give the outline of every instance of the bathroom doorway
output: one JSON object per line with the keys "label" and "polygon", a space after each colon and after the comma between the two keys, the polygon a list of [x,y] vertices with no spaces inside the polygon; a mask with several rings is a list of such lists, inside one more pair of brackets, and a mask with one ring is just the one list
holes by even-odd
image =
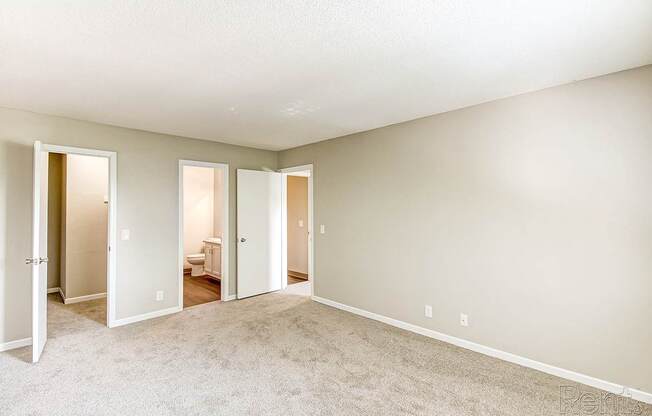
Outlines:
{"label": "bathroom doorway", "polygon": [[228,164],[181,160],[179,166],[179,304],[184,308],[221,300],[229,300],[228,291]]}
{"label": "bathroom doorway", "polygon": [[313,253],[312,249],[313,239],[312,191],[313,187],[312,165],[306,165],[281,170],[283,177],[283,257],[284,288],[293,293],[309,296],[314,293],[313,271]]}

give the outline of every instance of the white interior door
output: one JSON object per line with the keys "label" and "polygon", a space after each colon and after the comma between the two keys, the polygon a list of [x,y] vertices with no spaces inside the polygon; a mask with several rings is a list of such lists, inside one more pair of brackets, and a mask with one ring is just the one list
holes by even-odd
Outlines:
{"label": "white interior door", "polygon": [[34,145],[33,178],[33,207],[32,230],[32,257],[27,259],[27,263],[32,266],[32,339],[33,363],[38,361],[44,348],[47,338],[47,213],[48,191],[48,153],[41,150],[41,142],[36,141]]}
{"label": "white interior door", "polygon": [[282,289],[282,173],[237,169],[237,236],[238,240],[237,263],[237,295],[238,299]]}

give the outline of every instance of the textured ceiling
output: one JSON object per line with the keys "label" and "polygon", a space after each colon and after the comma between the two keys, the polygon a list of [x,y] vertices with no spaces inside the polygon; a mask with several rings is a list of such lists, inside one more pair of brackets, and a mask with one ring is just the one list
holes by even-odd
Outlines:
{"label": "textured ceiling", "polygon": [[442,1],[328,1],[160,0],[68,1],[0,0],[0,106],[16,108],[133,128],[270,149],[283,149],[446,111],[520,93],[652,63],[652,0]]}

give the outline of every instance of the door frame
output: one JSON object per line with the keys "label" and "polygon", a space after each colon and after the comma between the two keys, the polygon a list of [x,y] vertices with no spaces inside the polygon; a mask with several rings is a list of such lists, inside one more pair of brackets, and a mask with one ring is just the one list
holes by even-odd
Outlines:
{"label": "door frame", "polygon": [[107,312],[106,323],[109,328],[115,327],[116,315],[116,300],[117,256],[117,193],[118,189],[117,184],[117,153],[113,151],[108,151],[96,149],[57,145],[43,143],[41,146],[41,152],[50,153],[81,155],[107,158],[109,162],[109,170],[108,175],[109,179],[108,208],[109,213],[108,218],[107,264]]}
{"label": "door frame", "polygon": [[282,289],[287,288],[287,242],[288,238],[287,233],[287,178],[289,173],[308,171],[310,172],[308,179],[308,230],[309,234],[308,243],[308,280],[310,283],[310,296],[314,296],[315,279],[314,266],[314,198],[313,189],[314,175],[313,164],[307,164],[298,166],[290,167],[279,170],[283,175],[282,218],[283,218],[282,233],[282,262],[283,272],[285,277],[282,282]]}
{"label": "door frame", "polygon": [[179,279],[178,286],[179,290],[178,301],[178,306],[182,311],[183,308],[184,246],[184,237],[183,180],[183,168],[187,166],[202,167],[216,169],[221,169],[223,176],[223,232],[221,250],[221,256],[222,274],[220,282],[221,290],[220,301],[228,301],[233,300],[235,296],[229,297],[229,248],[231,240],[230,236],[229,209],[229,165],[225,163],[209,162],[183,159],[179,159],[178,186],[178,228],[179,232],[178,237],[178,267]]}

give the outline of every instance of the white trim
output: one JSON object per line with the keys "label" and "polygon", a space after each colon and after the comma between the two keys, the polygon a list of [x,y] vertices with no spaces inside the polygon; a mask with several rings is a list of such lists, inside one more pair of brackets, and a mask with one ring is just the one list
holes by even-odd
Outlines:
{"label": "white trim", "polygon": [[[109,159],[109,189],[108,208],[109,212],[108,225],[107,258],[107,326],[111,328],[116,315],[116,291],[117,269],[117,153],[112,151],[47,144],[42,144],[42,151],[55,153],[83,155],[89,156],[104,157]],[[61,289],[60,292],[63,296]]]}
{"label": "white trim", "polygon": [[220,281],[221,291],[221,299],[229,299],[229,250],[231,239],[229,229],[229,165],[224,163],[219,163],[179,159],[178,184],[178,271],[179,275],[178,290],[178,307],[183,308],[183,277],[184,255],[183,220],[183,167],[187,166],[204,167],[222,170],[223,180],[223,207],[222,211],[223,215],[223,231],[221,249],[221,261],[222,269]]}
{"label": "white trim", "polygon": [[142,321],[167,315],[176,313],[182,311],[182,307],[176,306],[169,308],[155,311],[126,318],[118,319],[112,323],[111,328],[127,325],[133,323]]}
{"label": "white trim", "polygon": [[106,298],[107,296],[107,292],[88,295],[80,296],[71,298],[67,298],[63,295],[63,291],[59,293],[61,294],[64,304],[70,304],[83,302],[92,300],[97,299]]}
{"label": "white trim", "polygon": [[109,183],[110,187],[109,192],[109,227],[108,236],[109,240],[108,251],[109,258],[108,267],[107,298],[107,324],[110,328],[112,322],[116,319],[117,289],[117,255],[118,251],[117,236],[117,197],[118,193],[117,184],[117,153],[113,153],[109,158],[109,170],[110,178]]}
{"label": "white trim", "polygon": [[236,299],[236,295],[229,295],[223,299],[221,300],[225,302],[234,300]]}
{"label": "white trim", "polygon": [[280,169],[280,172],[283,173],[283,202],[282,209],[283,215],[282,238],[282,265],[284,278],[282,288],[287,287],[287,196],[287,174],[293,172],[300,172],[309,171],[308,182],[308,230],[309,234],[308,243],[308,281],[310,281],[311,296],[314,296],[315,281],[314,264],[314,241],[315,237],[314,232],[314,172],[312,163],[304,165]]}
{"label": "white trim", "polygon": [[[93,300],[107,297],[107,292],[81,296],[69,298],[66,297],[62,289],[60,288],[56,288],[64,304],[70,304]],[[49,291],[53,289],[49,289],[47,293],[55,293]],[[107,326],[111,327],[110,325]]]}
{"label": "white trim", "polygon": [[48,288],[47,291],[48,294],[55,293],[57,293],[61,291],[61,288],[59,287],[55,287],[53,288]]}
{"label": "white trim", "polygon": [[398,320],[334,301],[316,296],[311,296],[314,301],[342,310],[396,327],[463,348],[526,367],[613,393],[619,395],[624,395],[639,401],[652,404],[652,393],[645,392],[618,384],[606,381],[590,376],[557,367],[479,344]]}
{"label": "white trim", "polygon": [[30,336],[29,338],[25,338],[7,342],[3,343],[0,343],[0,352],[6,351],[31,345],[32,343],[32,339]]}
{"label": "white trim", "polygon": [[645,403],[650,404],[652,404],[652,393],[649,393],[641,390],[635,389],[629,389],[629,395],[630,393],[632,399]]}
{"label": "white trim", "polygon": [[82,148],[78,147],[57,145],[49,144],[42,144],[42,150],[48,152],[66,154],[72,154],[94,156],[110,158],[117,154],[113,151],[108,151],[96,149],[88,148]]}

